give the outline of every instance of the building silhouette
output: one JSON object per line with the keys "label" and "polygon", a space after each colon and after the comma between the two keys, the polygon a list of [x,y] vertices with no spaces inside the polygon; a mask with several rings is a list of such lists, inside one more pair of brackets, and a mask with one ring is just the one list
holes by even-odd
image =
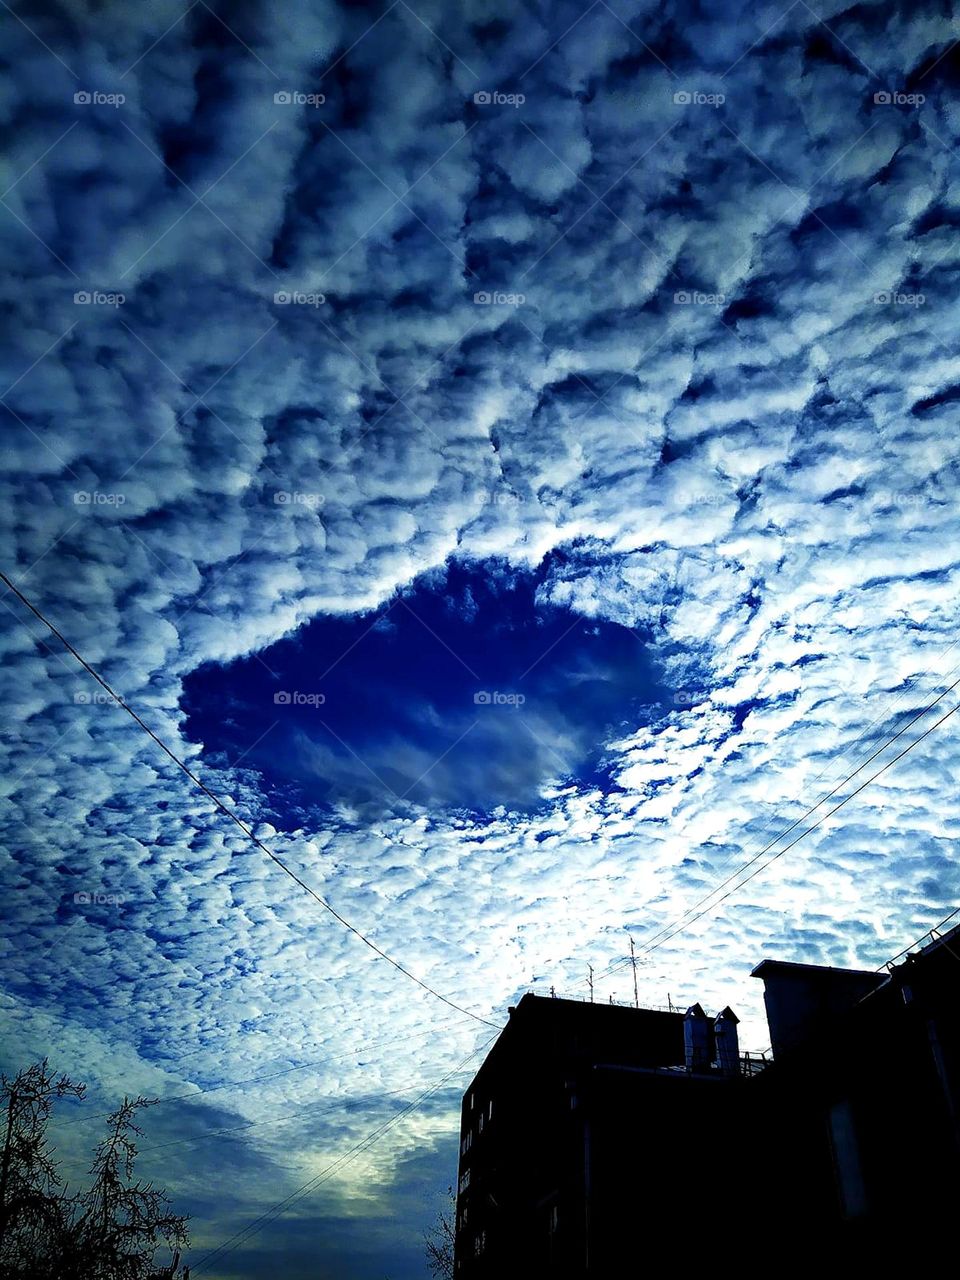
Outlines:
{"label": "building silhouette", "polygon": [[[706,1174],[709,1152],[739,1129],[745,1079],[737,1044],[737,1018],[728,1008],[713,1020],[697,1005],[687,1012],[630,1008],[524,995],[463,1099],[457,1214],[456,1276],[461,1278],[496,1276],[560,1277],[613,1275],[628,1246],[636,1247],[638,1212],[662,1228],[679,1227],[683,1220],[681,1188],[697,1184]],[[740,1160],[732,1141],[724,1157],[729,1176],[700,1218],[702,1229],[720,1228],[731,1203]]]}
{"label": "building silhouette", "polygon": [[960,1206],[960,926],[883,972],[852,971],[766,960],[753,971],[762,981],[775,1063],[756,1081],[758,1153],[777,1173],[776,1189],[769,1182],[759,1202],[766,1224],[788,1231],[805,1221],[809,1238],[846,1251],[850,1257],[886,1263],[899,1250],[915,1253],[921,1240],[939,1240]]}
{"label": "building silhouette", "polygon": [[852,1261],[889,1259],[897,1248],[916,1246],[919,1231],[938,1239],[960,1204],[960,929],[955,929],[887,972],[871,973],[766,960],[753,971],[763,982],[774,1059],[767,1062],[739,1052],[736,1015],[728,1007],[711,1017],[698,1003],[685,1011],[644,1009],[524,995],[462,1099],[454,1272],[458,1279],[612,1280],[645,1266],[651,1233],[679,1247],[722,1249],[733,1239],[790,1241],[791,1259],[823,1260],[825,1248]]}

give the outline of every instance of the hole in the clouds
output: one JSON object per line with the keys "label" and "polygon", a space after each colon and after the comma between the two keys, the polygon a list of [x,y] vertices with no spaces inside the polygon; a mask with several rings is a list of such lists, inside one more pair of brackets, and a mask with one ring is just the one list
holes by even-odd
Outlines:
{"label": "hole in the clouds", "polygon": [[374,614],[345,618],[319,618],[260,653],[225,666],[205,665],[186,680],[187,733],[216,761],[258,769],[271,793],[295,796],[295,803],[343,809],[367,816],[419,806],[487,811],[496,807],[531,808],[542,802],[545,789],[556,784],[606,785],[604,744],[649,718],[643,710],[660,699],[643,637],[627,628],[538,603],[538,591],[545,574],[517,574],[496,563],[427,575]]}

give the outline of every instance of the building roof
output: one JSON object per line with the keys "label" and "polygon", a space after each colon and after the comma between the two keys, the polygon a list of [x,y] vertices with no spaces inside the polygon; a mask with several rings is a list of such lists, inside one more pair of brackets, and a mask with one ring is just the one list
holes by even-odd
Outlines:
{"label": "building roof", "polygon": [[883,975],[870,970],[851,969],[770,959],[764,959],[751,972],[750,976],[764,979],[769,977],[786,976],[793,972],[807,980],[815,980],[819,975],[825,980],[835,981],[839,978],[856,978],[861,979],[870,978],[881,980]]}

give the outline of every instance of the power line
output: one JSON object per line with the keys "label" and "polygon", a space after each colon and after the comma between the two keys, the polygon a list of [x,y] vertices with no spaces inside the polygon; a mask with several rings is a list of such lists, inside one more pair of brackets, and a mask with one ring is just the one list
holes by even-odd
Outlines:
{"label": "power line", "polygon": [[[779,833],[765,848],[760,850],[755,857],[759,857],[787,834],[848,782],[864,767],[929,710],[960,682],[955,682],[950,686],[932,702],[905,724],[875,752],[864,760],[836,787],[826,793],[791,825]],[[869,735],[871,729],[892,714],[892,707],[890,711],[883,712],[872,720],[857,736],[852,743],[843,748],[839,756],[840,761],[847,756],[858,743]],[[697,903],[681,915],[674,923],[684,918],[689,912],[694,910],[737,875],[740,871],[736,871]],[[631,957],[623,957],[602,971],[598,976],[602,978],[618,970],[631,962]],[[896,696],[895,706],[903,702],[910,692],[910,685]],[[945,657],[960,644],[959,637],[940,656]],[[829,761],[813,781],[817,782],[830,768]],[[960,665],[956,664],[947,674],[948,678]],[[920,678],[921,673],[911,679],[911,684]],[[652,936],[647,941],[659,937],[659,933]],[[665,928],[672,928],[671,924]]]}
{"label": "power line", "polygon": [[[665,937],[656,934],[657,941],[652,940],[644,949],[650,951],[657,949],[703,916],[713,910],[767,867],[791,849],[824,821],[835,813],[907,754],[941,724],[960,709],[960,702],[930,726],[912,742],[838,803],[819,818],[784,847],[763,863],[719,898]],[[745,864],[741,871],[757,859],[752,859],[750,863]]]}
{"label": "power line", "polygon": [[878,967],[877,972],[881,972],[898,959],[911,951],[934,933],[938,931],[952,919],[960,913],[960,906],[948,914],[945,918],[925,932],[914,942],[909,945]]}
{"label": "power line", "polygon": [[[304,1112],[309,1111],[311,1115],[323,1115],[340,1110],[349,1103],[351,1099],[344,1099],[325,1107],[319,1107],[312,1103],[306,1103],[279,1117],[247,1122],[208,1131],[188,1137],[155,1144],[147,1147],[138,1148],[140,1153],[144,1154],[182,1145],[190,1145],[213,1138],[225,1137],[252,1129],[279,1125],[296,1121],[302,1121]],[[394,1097],[409,1090],[406,1086],[376,1095],[376,1099]]]}
{"label": "power line", "polygon": [[244,834],[303,890],[360,941],[404,976],[432,996],[457,1011],[489,1027],[500,1029],[496,1024],[460,1006],[419,978],[370,939],[357,927],[344,918],[336,909],[286,865],[265,843],[258,838],[246,823],[211,790],[200,779],[189,767],[144,721],[135,710],[122,699],[55,626],[19,589],[1,569],[0,578],[42,624],[49,629],[80,664],[173,762],[214,804],[227,817],[237,825]]}
{"label": "power line", "polygon": [[[288,1067],[272,1073],[247,1077],[196,1088],[192,1092],[151,1099],[151,1106],[157,1106],[172,1102],[193,1101],[205,1094],[248,1084],[265,1082],[297,1072],[325,1067],[328,1064],[365,1052],[370,1052],[397,1044],[418,1040],[450,1029],[457,1024],[451,1022],[426,1029],[422,1032],[364,1045],[339,1054]],[[63,1126],[71,1126],[111,1116],[114,1111],[103,1111],[60,1121]]]}
{"label": "power line", "polygon": [[[901,752],[852,792],[842,801],[820,817],[795,839],[705,910],[685,919],[710,900],[722,889],[736,879],[829,799],[843,789],[859,772],[880,755],[960,684],[959,678],[897,730],[840,782],[749,859],[672,921],[643,941],[640,948],[640,954],[655,950],[722,902],[792,847],[894,764],[960,707],[956,707],[927,729]],[[624,957],[609,966],[598,976],[605,977],[631,963],[631,957]]]}
{"label": "power line", "polygon": [[341,1156],[336,1159],[317,1175],[309,1180],[220,1245],[206,1254],[195,1264],[191,1265],[191,1271],[198,1272],[217,1256],[232,1251],[261,1230],[271,1221],[297,1200],[301,1198],[330,1178],[342,1167],[371,1146],[391,1128],[408,1115],[421,1106],[423,1102],[462,1070],[472,1058],[486,1051],[497,1037],[495,1036],[472,1052],[435,1084],[426,1090],[388,1121],[377,1127]]}
{"label": "power line", "polygon": [[[874,727],[886,720],[890,720],[894,716],[897,707],[911,695],[913,686],[928,672],[918,672],[895,697],[891,706],[887,709],[880,712],[857,736],[851,743],[843,747],[838,756],[828,761],[818,775],[812,780],[814,784],[827,773],[831,771],[832,766],[848,757],[860,742],[869,738]],[[960,664],[956,664],[949,671],[931,673],[946,681],[955,671],[960,670]],[[943,658],[960,645],[960,636],[939,656]]]}

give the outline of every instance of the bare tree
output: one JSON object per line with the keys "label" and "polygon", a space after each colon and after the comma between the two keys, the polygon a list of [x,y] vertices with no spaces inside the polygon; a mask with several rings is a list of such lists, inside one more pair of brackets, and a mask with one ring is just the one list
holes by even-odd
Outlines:
{"label": "bare tree", "polygon": [[440,1280],[451,1280],[454,1276],[454,1255],[456,1198],[452,1187],[448,1187],[443,1204],[438,1212],[437,1221],[425,1236],[425,1250],[428,1266],[432,1275]]}
{"label": "bare tree", "polygon": [[91,1170],[93,1181],[89,1189],[80,1196],[73,1232],[75,1253],[79,1264],[77,1280],[145,1280],[152,1267],[155,1253],[161,1244],[177,1255],[187,1239],[186,1218],[172,1212],[170,1201],[164,1192],[134,1178],[134,1164],[137,1153],[136,1138],[142,1133],[135,1119],[138,1111],[152,1104],[146,1098],[126,1099],[109,1120],[107,1136],[98,1148]]}
{"label": "bare tree", "polygon": [[4,1138],[0,1166],[0,1273],[1,1277],[29,1275],[39,1280],[54,1273],[56,1253],[69,1228],[73,1205],[64,1193],[45,1130],[55,1101],[66,1096],[82,1098],[86,1087],[54,1072],[45,1059],[19,1071],[14,1080],[2,1075]]}
{"label": "bare tree", "polygon": [[[126,1099],[108,1121],[106,1138],[98,1146],[91,1169],[92,1181],[89,1190],[67,1197],[45,1132],[54,1101],[65,1096],[83,1097],[84,1087],[52,1071],[45,1060],[19,1072],[14,1080],[2,1077],[5,1135],[0,1164],[0,1280],[158,1280],[175,1280],[182,1246],[186,1245],[186,1218],[173,1212],[165,1192],[134,1178],[138,1111],[151,1104],[146,1098]],[[153,1257],[161,1249],[169,1249],[172,1262],[156,1271]]]}

